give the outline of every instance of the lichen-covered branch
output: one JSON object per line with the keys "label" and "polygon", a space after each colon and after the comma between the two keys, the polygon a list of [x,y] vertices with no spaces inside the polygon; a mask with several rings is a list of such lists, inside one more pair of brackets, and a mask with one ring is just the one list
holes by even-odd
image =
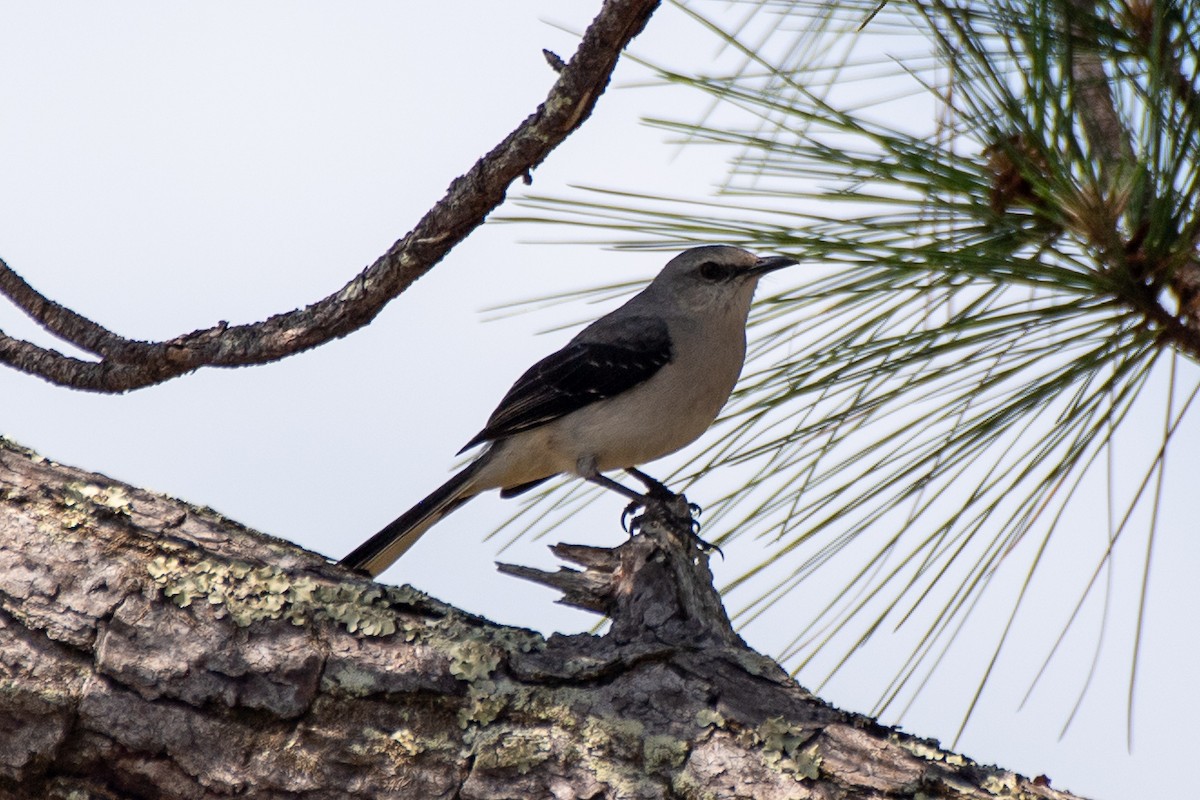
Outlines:
{"label": "lichen-covered branch", "polygon": [[41,295],[6,264],[0,260],[0,293],[55,336],[99,357],[96,361],[74,358],[0,332],[0,362],[63,386],[96,392],[119,393],[160,383],[206,366],[232,367],[271,362],[342,337],[370,323],[385,305],[432,268],[503,201],[509,186],[543,162],[550,152],[586,120],[606,87],[623,49],[643,28],[660,0],[605,0],[570,61],[557,70],[558,77],[544,102],[511,133],[452,184],[414,228],[371,265],[336,292],[303,308],[280,314],[258,323],[232,326],[222,323],[160,342],[129,340]]}
{"label": "lichen-covered branch", "polygon": [[674,798],[1036,798],[1063,800],[1071,796],[1001,769],[982,766],[925,741],[830,707],[798,686],[772,661],[744,647],[722,614],[710,615],[714,593],[702,554],[681,545],[652,513],[641,535],[613,551],[592,550],[587,558],[598,603],[615,618],[610,635],[541,636],[467,615],[408,588],[385,587],[348,573],[319,556],[239,526],[216,513],[47,461],[0,439],[0,798],[297,798]]}

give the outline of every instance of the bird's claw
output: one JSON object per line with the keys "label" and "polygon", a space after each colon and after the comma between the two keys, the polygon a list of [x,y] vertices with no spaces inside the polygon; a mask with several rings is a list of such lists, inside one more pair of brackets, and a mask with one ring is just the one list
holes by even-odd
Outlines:
{"label": "bird's claw", "polygon": [[[702,524],[696,519],[702,512],[702,508],[694,503],[688,502],[689,519],[686,534],[699,549],[706,553],[716,552],[724,560],[725,556],[720,547],[698,536]],[[622,529],[631,536],[635,535],[640,527],[641,516],[636,513],[647,505],[645,500],[634,500],[629,503],[623,511],[620,518]],[[673,493],[667,492],[665,497],[656,496],[653,490],[647,493],[647,500],[668,500],[677,496]]]}
{"label": "bird's claw", "polygon": [[[632,500],[623,510],[620,518],[621,528],[631,536],[635,534],[640,526],[638,511],[645,508],[648,502],[658,501],[664,503],[678,496],[664,488],[661,492],[652,490],[647,492],[644,500]],[[688,502],[689,520],[693,536],[699,530],[700,524],[694,517],[701,513],[701,507],[694,503]]]}
{"label": "bird's claw", "polygon": [[691,537],[698,549],[706,553],[716,552],[720,556],[722,560],[726,560],[722,550],[719,546],[704,539],[698,536],[699,524],[694,522],[691,533]]}
{"label": "bird's claw", "polygon": [[644,505],[638,501],[631,501],[622,512],[620,519],[622,529],[632,537],[636,531],[638,518],[634,515]]}

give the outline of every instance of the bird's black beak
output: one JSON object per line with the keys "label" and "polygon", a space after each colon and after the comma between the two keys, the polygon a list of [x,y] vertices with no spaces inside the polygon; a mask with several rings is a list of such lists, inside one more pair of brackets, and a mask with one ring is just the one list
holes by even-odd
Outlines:
{"label": "bird's black beak", "polygon": [[783,256],[769,256],[758,258],[753,267],[749,270],[750,274],[756,275],[760,275],[799,263],[797,260]]}

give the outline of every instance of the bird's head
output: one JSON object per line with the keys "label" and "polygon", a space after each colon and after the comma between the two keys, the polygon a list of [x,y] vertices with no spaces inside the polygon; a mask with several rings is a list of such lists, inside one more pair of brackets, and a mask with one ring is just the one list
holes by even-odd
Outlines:
{"label": "bird's head", "polygon": [[720,311],[748,312],[750,302],[759,278],[766,273],[798,263],[793,259],[781,256],[760,257],[739,247],[712,245],[689,249],[671,259],[651,284],[653,291],[668,293],[679,303],[694,313],[714,313]]}

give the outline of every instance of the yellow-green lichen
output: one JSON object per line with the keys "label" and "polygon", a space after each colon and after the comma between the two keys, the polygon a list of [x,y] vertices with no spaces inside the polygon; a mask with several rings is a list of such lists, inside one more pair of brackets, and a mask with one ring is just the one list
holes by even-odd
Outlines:
{"label": "yellow-green lichen", "polygon": [[619,760],[630,760],[640,752],[645,732],[644,724],[636,720],[597,716],[589,718],[585,724],[582,733],[582,738],[587,749],[603,755],[610,755]]}
{"label": "yellow-green lichen", "polygon": [[508,709],[519,713],[522,719],[533,719],[551,723],[551,727],[559,727],[559,721],[551,720],[544,703],[532,701],[540,695],[540,690],[505,679],[476,679],[468,685],[465,702],[460,708],[457,715],[460,729],[477,728],[489,725]]}
{"label": "yellow-green lichen", "polygon": [[480,640],[467,640],[452,646],[449,651],[451,659],[449,669],[451,674],[460,680],[474,682],[489,677],[501,661],[501,652]]}
{"label": "yellow-green lichen", "polygon": [[373,728],[364,730],[362,740],[358,743],[352,746],[355,754],[373,757],[385,754],[392,759],[412,759],[424,753],[458,749],[461,745],[442,733],[423,737],[416,729],[406,727],[396,729],[391,733]]}
{"label": "yellow-green lichen", "polygon": [[671,770],[682,766],[688,755],[689,747],[687,742],[668,735],[652,735],[645,738],[643,745],[643,762],[649,771]]}
{"label": "yellow-green lichen", "polygon": [[580,720],[574,703],[577,699],[576,694],[580,690],[576,687],[541,687],[539,691],[533,692],[523,689],[516,703],[523,713],[559,728],[567,729],[576,727]]}
{"label": "yellow-green lichen", "polygon": [[527,653],[544,650],[546,645],[544,637],[533,631],[516,628],[499,628],[491,634],[490,639],[493,643],[507,651]]}
{"label": "yellow-green lichen", "polygon": [[697,712],[694,721],[697,726],[701,728],[715,727],[716,728],[724,728],[726,724],[726,719],[718,710],[705,708]]}
{"label": "yellow-green lichen", "polygon": [[474,740],[473,751],[475,758],[475,766],[484,769],[514,769],[520,774],[525,774],[548,759],[552,752],[552,748],[548,730],[532,729],[499,729],[482,733]]}
{"label": "yellow-green lichen", "polygon": [[214,606],[218,617],[228,617],[236,624],[243,627],[261,619],[286,619],[296,625],[305,625],[311,620],[330,620],[345,627],[348,631],[370,636],[392,635],[397,629],[396,615],[381,587],[356,584],[324,584],[306,576],[291,576],[272,566],[255,566],[241,562],[222,562],[206,559],[195,562],[186,562],[175,556],[158,556],[149,563],[147,569],[151,577],[163,590],[165,596],[181,608],[200,600]]}
{"label": "yellow-green lichen", "polygon": [[468,690],[465,705],[459,710],[458,721],[460,728],[465,729],[472,725],[486,726],[495,720],[508,704],[508,699],[495,682],[488,680],[481,680],[472,683]]}
{"label": "yellow-green lichen", "polygon": [[793,726],[781,717],[772,717],[764,721],[755,731],[758,741],[762,744],[764,762],[769,766],[780,771],[792,773],[801,778],[814,779],[818,777],[821,760],[815,743],[807,747],[803,746],[812,738],[812,732],[800,726]]}

